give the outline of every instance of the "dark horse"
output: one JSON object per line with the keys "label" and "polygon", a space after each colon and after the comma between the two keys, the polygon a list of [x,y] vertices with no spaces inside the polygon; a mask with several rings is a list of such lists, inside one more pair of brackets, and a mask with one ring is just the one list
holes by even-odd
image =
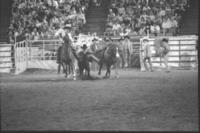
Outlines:
{"label": "dark horse", "polygon": [[101,74],[101,70],[104,64],[106,65],[106,69],[107,69],[105,76],[105,78],[109,78],[111,73],[111,66],[116,64],[118,59],[122,56],[121,55],[119,52],[119,46],[115,44],[112,43],[108,45],[101,49],[95,51],[94,55],[98,58],[100,59],[99,66],[99,70],[98,74],[100,75]]}
{"label": "dark horse", "polygon": [[70,40],[68,35],[67,35],[63,38],[64,41],[63,45],[61,47],[58,52],[59,59],[59,63],[62,65],[64,73],[65,73],[65,77],[67,77],[68,76],[67,67],[70,69],[73,74],[73,78],[74,80],[76,79],[75,66],[75,61],[77,57],[76,56],[75,50],[72,48]]}

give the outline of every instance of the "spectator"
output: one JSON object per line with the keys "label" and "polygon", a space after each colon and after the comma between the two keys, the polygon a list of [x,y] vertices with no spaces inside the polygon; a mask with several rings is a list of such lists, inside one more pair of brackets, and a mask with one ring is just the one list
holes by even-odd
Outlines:
{"label": "spectator", "polygon": [[177,34],[178,23],[176,19],[174,18],[176,17],[172,17],[171,22],[172,34],[175,35]]}
{"label": "spectator", "polygon": [[[20,37],[28,33],[30,34],[32,33],[35,38],[35,39],[40,38],[39,36],[43,34],[45,38],[46,37],[50,35],[46,35],[44,34],[48,34],[52,35],[52,30],[51,32],[52,27],[58,28],[60,25],[65,23],[66,22],[74,21],[76,25],[74,26],[78,28],[81,26],[85,23],[86,23],[84,15],[82,13],[78,14],[77,13],[78,10],[81,10],[82,6],[84,9],[84,13],[87,9],[89,0],[82,2],[84,0],[80,0],[81,2],[78,0],[65,1],[61,0],[48,0],[42,1],[44,0],[39,0],[37,1],[14,1],[12,7],[12,12],[13,10],[10,26],[12,28],[8,29],[12,32],[18,31]],[[80,19],[80,20],[84,20],[80,23],[84,23],[82,24],[78,23],[80,22],[75,22],[77,17],[78,15]],[[74,15],[71,19],[69,15]],[[69,9],[72,8],[72,11]],[[35,30],[36,27],[36,32]]]}
{"label": "spectator", "polygon": [[[152,66],[151,59],[152,55],[149,43],[147,42],[149,42],[148,39],[144,39],[143,42],[144,49],[142,50],[144,54],[143,61],[145,69],[145,71],[151,71],[152,72],[153,71]],[[150,68],[148,68],[146,61],[148,61]]]}
{"label": "spectator", "polygon": [[114,35],[117,35],[119,33],[120,25],[117,21],[114,21],[114,23],[112,29],[114,33]]}
{"label": "spectator", "polygon": [[125,55],[124,60],[125,58],[125,67],[130,67],[131,63],[131,59],[130,61],[131,57],[133,48],[132,49],[132,44],[129,39],[130,39],[129,36],[125,36],[124,39],[125,39],[123,43],[123,54]]}
{"label": "spectator", "polygon": [[124,15],[126,13],[125,10],[125,9],[121,3],[120,6],[118,9],[118,13]]}
{"label": "spectator", "polygon": [[165,34],[169,32],[167,31],[171,28],[172,24],[171,26],[171,22],[170,18],[164,18],[164,20],[162,24],[163,31],[163,35],[167,35]]}
{"label": "spectator", "polygon": [[150,30],[152,34],[153,33],[156,37],[160,32],[160,26],[158,25],[154,22],[152,26],[151,24]]}

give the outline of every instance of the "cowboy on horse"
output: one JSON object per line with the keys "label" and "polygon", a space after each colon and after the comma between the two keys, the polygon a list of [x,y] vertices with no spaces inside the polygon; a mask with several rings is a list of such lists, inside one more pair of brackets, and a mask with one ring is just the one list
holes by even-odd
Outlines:
{"label": "cowboy on horse", "polygon": [[120,56],[119,51],[119,46],[113,42],[114,41],[110,38],[112,37],[107,37],[103,39],[105,40],[105,44],[102,49],[96,50],[94,55],[100,59],[99,64],[99,70],[98,75],[101,75],[101,70],[104,64],[105,64],[107,70],[105,75],[104,78],[110,78],[111,70],[111,66],[114,65],[116,65],[116,66],[114,66],[116,71],[116,75],[117,79],[119,77],[117,69],[117,66],[116,64],[119,60]]}
{"label": "cowboy on horse", "polygon": [[72,41],[72,38],[70,33],[71,27],[72,26],[68,24],[66,25],[65,26],[60,28],[55,34],[57,36],[59,36],[60,41],[61,39],[62,44],[58,49],[57,52],[57,59],[56,61],[58,65],[58,73],[60,73],[61,63],[61,51],[62,45],[65,45],[63,44],[70,45],[71,45]]}
{"label": "cowboy on horse", "polygon": [[62,29],[58,29],[60,30],[55,34],[59,34],[60,40],[61,38],[62,46],[59,47],[57,53],[58,72],[59,73],[61,65],[63,66],[63,70],[66,75],[67,76],[68,76],[67,73],[67,66],[69,70],[70,73],[71,71],[75,74],[73,76],[75,80],[75,76],[76,60],[77,59],[76,52],[72,45],[73,40],[71,36],[71,26],[72,25],[68,24]]}

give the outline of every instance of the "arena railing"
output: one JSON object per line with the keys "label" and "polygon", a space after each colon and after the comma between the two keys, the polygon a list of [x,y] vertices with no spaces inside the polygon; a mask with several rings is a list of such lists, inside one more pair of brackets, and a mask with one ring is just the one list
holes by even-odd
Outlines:
{"label": "arena railing", "polygon": [[[198,64],[198,60],[197,53],[198,52],[196,48],[198,37],[199,36],[191,35],[187,35],[185,36],[175,36],[167,37],[169,40],[170,52],[169,50],[168,59],[168,64],[171,68],[186,69],[196,68]],[[152,56],[152,65],[155,67],[163,67],[163,62],[161,58],[161,57]],[[155,54],[155,45],[154,41],[157,39],[162,39],[163,37],[159,37],[157,38],[149,38],[149,44],[150,44],[153,55]],[[144,70],[144,68],[142,60],[140,60],[141,66],[141,70]],[[140,41],[140,50],[142,47],[142,39],[144,38],[141,38]],[[140,53],[140,58],[141,56],[141,51]],[[164,38],[166,38],[166,37],[165,35]]]}
{"label": "arena railing", "polygon": [[[57,69],[56,56],[56,51],[57,49],[61,44],[60,40],[55,39],[57,40],[27,40],[19,42],[14,43],[14,63],[15,73],[18,74],[24,71],[28,68],[35,68],[39,67],[47,69]],[[178,42],[177,46],[174,45],[172,46],[178,50],[173,51],[172,49],[172,53],[176,55],[169,55],[172,56],[176,56],[176,58],[182,58],[182,52],[184,48],[188,51],[190,52],[194,51],[194,56],[189,59],[196,60],[197,60],[197,56],[196,52],[197,52],[194,48],[195,43],[194,43],[196,36],[181,36],[177,37],[169,36],[168,37],[164,36],[165,38],[169,38],[171,44],[172,40]],[[131,36],[130,39],[133,43],[133,45],[137,45],[140,46],[140,42],[141,36],[136,36],[138,37]],[[186,47],[187,44],[183,46],[179,44],[183,44],[184,42],[188,43],[191,41],[189,40],[193,40],[192,44],[188,47]],[[139,48],[138,46],[135,50],[135,55],[138,55],[137,58],[140,58],[139,53]],[[182,64],[180,60],[178,60],[178,65],[176,64],[177,67],[181,66],[181,64]],[[112,39],[117,41],[121,37],[113,37]],[[150,38],[151,44],[153,47],[153,40],[156,38]],[[192,51],[191,51],[189,47],[193,47]],[[156,62],[158,60],[158,59],[153,60]],[[159,59],[159,64],[161,64]],[[161,38],[163,37],[158,37]]]}

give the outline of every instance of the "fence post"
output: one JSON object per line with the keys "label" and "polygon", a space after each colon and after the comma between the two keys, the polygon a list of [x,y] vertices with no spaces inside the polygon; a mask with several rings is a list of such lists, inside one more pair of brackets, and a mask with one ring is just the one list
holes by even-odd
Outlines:
{"label": "fence post", "polygon": [[44,53],[44,40],[42,40],[42,59],[45,60]]}
{"label": "fence post", "polygon": [[28,68],[28,55],[29,57],[28,52],[28,41],[26,40],[25,44],[26,56],[26,68]]}
{"label": "fence post", "polygon": [[180,51],[180,40],[178,40],[179,42],[179,65],[178,65],[180,69],[180,62],[181,58]]}
{"label": "fence post", "polygon": [[139,53],[140,57],[140,63],[141,71],[142,71],[146,70],[144,69],[143,58],[143,52],[142,54],[143,47],[142,43],[143,39],[144,38],[140,39],[140,51],[139,49],[140,55]]}

